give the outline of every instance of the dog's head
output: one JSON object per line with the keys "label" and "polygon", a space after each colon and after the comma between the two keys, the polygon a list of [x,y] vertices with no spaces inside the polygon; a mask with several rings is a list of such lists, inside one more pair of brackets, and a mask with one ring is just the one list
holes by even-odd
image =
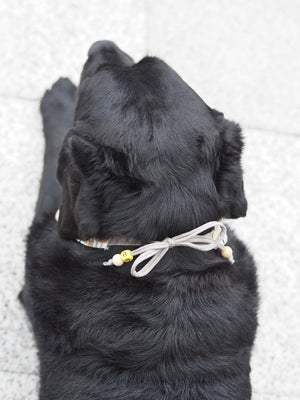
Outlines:
{"label": "dog's head", "polygon": [[243,142],[239,125],[225,119],[222,114],[208,107],[202,100],[168,65],[158,58],[147,57],[136,64],[112,43],[98,42],[91,49],[83,71],[79,87],[74,127],[67,133],[59,158],[58,177],[62,190],[62,199],[59,226],[60,236],[70,239],[77,237],[84,239],[92,237],[105,238],[119,236],[126,236],[144,241],[158,240],[184,232],[211,220],[217,220],[223,217],[236,218],[245,215],[247,207],[243,186],[242,171],[240,161]]}

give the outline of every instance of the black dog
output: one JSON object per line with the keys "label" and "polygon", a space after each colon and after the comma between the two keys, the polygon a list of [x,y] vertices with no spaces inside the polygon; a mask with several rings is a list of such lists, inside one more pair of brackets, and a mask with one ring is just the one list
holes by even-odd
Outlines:
{"label": "black dog", "polygon": [[[146,244],[184,233],[209,221],[245,216],[247,204],[244,194],[240,159],[243,143],[239,126],[225,119],[222,114],[208,107],[199,97],[171,68],[158,58],[146,57],[137,64],[111,42],[97,42],[91,47],[78,90],[68,79],[60,79],[44,96],[41,105],[46,142],[45,163],[36,213],[28,238],[26,265],[26,282],[20,297],[30,318],[39,350],[40,366],[40,400],[160,400],[165,399],[196,400],[245,400],[251,398],[250,371],[249,362],[256,329],[257,289],[255,264],[245,246],[232,232],[228,231],[228,244],[232,247],[235,260],[233,265],[216,250],[204,252],[186,247],[175,247],[169,250],[153,270],[141,279],[130,275],[131,261],[121,267],[103,266],[103,262],[125,248],[114,244],[107,250],[86,247],[75,240],[100,239],[122,237]],[[54,177],[58,159],[57,173],[62,195]],[[60,213],[58,224],[53,216],[59,207]]]}

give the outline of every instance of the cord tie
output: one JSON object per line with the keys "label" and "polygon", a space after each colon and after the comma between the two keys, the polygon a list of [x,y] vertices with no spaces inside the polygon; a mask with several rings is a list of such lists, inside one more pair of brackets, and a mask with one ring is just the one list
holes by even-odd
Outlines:
{"label": "cord tie", "polygon": [[[116,255],[110,260],[103,263],[103,265],[122,265],[124,261],[128,262],[132,260],[134,256],[138,256],[131,267],[131,275],[138,278],[145,276],[150,273],[168,251],[171,248],[181,246],[190,247],[200,251],[209,251],[215,249],[220,249],[223,257],[228,259],[231,263],[235,263],[232,254],[232,250],[229,246],[225,246],[227,239],[227,231],[226,227],[223,223],[216,221],[212,221],[185,233],[175,236],[171,238],[167,238],[161,241],[156,241],[138,248],[132,251],[128,250],[121,253],[121,255]],[[150,259],[139,271],[137,268],[143,261]],[[210,230],[210,232],[203,234],[201,233]],[[130,254],[130,258],[128,258],[128,254]]]}
{"label": "cord tie", "polygon": [[176,241],[174,239],[170,238],[167,238],[163,240],[168,244],[169,249],[170,248],[172,248],[176,246]]}

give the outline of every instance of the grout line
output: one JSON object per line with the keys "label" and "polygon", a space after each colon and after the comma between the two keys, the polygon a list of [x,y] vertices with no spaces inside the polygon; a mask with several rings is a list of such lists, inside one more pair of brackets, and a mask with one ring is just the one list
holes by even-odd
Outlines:
{"label": "grout line", "polygon": [[15,95],[7,95],[0,93],[0,98],[3,99],[15,100],[24,101],[34,102],[39,101],[42,99],[40,98],[34,98],[26,97]]}
{"label": "grout line", "polygon": [[[263,133],[281,135],[289,136],[298,137],[300,136],[300,132],[288,132],[286,133],[282,131],[270,128],[269,128],[250,126],[241,123],[242,130],[246,131],[249,130],[254,130],[259,131]],[[3,99],[16,100],[20,101],[37,102],[41,100],[41,98],[39,97],[33,97],[33,98],[15,95],[7,95],[0,93],[0,98]],[[149,52],[149,44],[148,40],[149,34],[148,18],[146,15],[146,53],[147,55]],[[145,6],[146,14],[147,16],[148,15],[147,11],[148,7],[148,0],[145,0]]]}
{"label": "grout line", "polygon": [[253,395],[256,396],[263,396],[267,395],[268,396],[272,396],[272,398],[275,398],[280,400],[283,397],[287,398],[290,400],[299,400],[298,394],[294,393],[277,393],[261,391],[253,391]]}
{"label": "grout line", "polygon": [[0,373],[7,373],[17,375],[35,376],[39,376],[39,374],[34,372],[30,372],[18,371],[2,370],[0,370]]}
{"label": "grout line", "polygon": [[242,128],[243,131],[252,130],[260,131],[260,132],[269,134],[284,135],[299,137],[300,136],[300,132],[286,132],[286,133],[282,131],[270,128],[256,127],[240,124]]}

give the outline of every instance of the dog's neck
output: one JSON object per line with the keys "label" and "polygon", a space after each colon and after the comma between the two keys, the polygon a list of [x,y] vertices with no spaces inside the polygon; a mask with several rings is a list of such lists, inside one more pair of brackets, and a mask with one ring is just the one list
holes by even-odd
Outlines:
{"label": "dog's neck", "polygon": [[[117,246],[140,246],[142,243],[134,239],[128,238],[124,236],[119,236],[121,237],[116,237],[108,239],[105,239],[91,238],[87,240],[75,239],[77,242],[85,246],[86,246],[99,249],[108,250],[110,246],[116,245]],[[55,217],[55,219],[58,223],[59,215],[59,208],[56,212]]]}
{"label": "dog's neck", "polygon": [[[111,265],[120,266],[127,262],[131,262],[135,256],[138,256],[131,268],[131,275],[138,278],[147,275],[160,261],[170,248],[178,246],[190,247],[200,251],[221,250],[221,255],[233,264],[234,262],[232,250],[229,246],[225,246],[227,242],[227,229],[222,222],[215,221],[211,221],[188,232],[170,238],[166,238],[162,241],[156,241],[142,246],[136,240],[123,237],[119,237],[111,239],[101,240],[96,238],[92,238],[86,241],[77,238],[76,241],[85,246],[106,250],[111,246],[141,246],[133,250],[124,250],[119,254],[115,254],[110,260],[103,262],[103,265],[109,266]],[[145,262],[143,261],[148,260],[144,266],[138,270],[136,269],[139,264]],[[55,216],[58,221],[59,209]]]}

